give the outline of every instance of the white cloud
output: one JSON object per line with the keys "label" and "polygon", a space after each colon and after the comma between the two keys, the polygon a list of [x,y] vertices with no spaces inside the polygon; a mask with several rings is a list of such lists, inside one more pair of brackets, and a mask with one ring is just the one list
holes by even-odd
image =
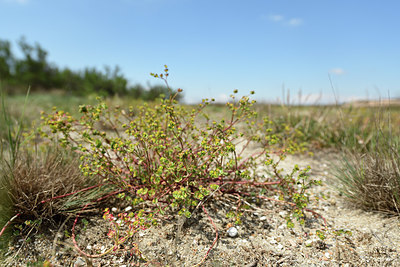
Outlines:
{"label": "white cloud", "polygon": [[270,20],[276,22],[282,21],[284,18],[282,15],[271,15],[267,18]]}
{"label": "white cloud", "polygon": [[303,20],[299,18],[291,18],[293,19],[289,19],[287,22],[288,25],[293,26],[298,26],[302,24],[303,24]]}
{"label": "white cloud", "polygon": [[345,71],[341,68],[334,68],[330,70],[329,73],[337,75],[341,75],[345,74]]}
{"label": "white cloud", "polygon": [[287,18],[287,19],[282,15],[278,14],[274,14],[266,17],[267,16],[263,16],[264,20],[266,18],[270,21],[284,25],[295,27],[295,26],[299,26],[303,24],[303,19],[299,18]]}

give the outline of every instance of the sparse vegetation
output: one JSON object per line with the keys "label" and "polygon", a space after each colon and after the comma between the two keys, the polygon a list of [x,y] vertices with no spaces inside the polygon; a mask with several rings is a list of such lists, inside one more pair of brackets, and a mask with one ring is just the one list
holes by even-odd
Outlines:
{"label": "sparse vegetation", "polygon": [[[261,142],[260,128],[256,124],[255,118],[257,114],[252,109],[253,103],[247,96],[237,99],[235,90],[226,106],[230,113],[229,119],[214,120],[204,111],[210,103],[208,99],[189,112],[177,103],[173,94],[168,100],[160,99],[156,105],[139,107],[137,115],[133,111],[133,106],[127,109],[112,109],[102,102],[94,106],[80,105],[81,117],[77,119],[60,110],[43,117],[47,126],[62,146],[82,154],[80,167],[85,176],[100,176],[103,184],[112,184],[120,190],[119,196],[130,202],[133,207],[141,206],[142,210],[125,214],[118,214],[119,219],[130,226],[126,236],[113,236],[120,232],[115,230],[109,235],[116,240],[115,248],[133,236],[138,227],[148,228],[166,213],[175,212],[190,219],[193,211],[200,207],[205,210],[204,204],[215,195],[234,194],[245,197],[252,194],[273,201],[278,201],[286,205],[292,210],[292,214],[286,217],[288,227],[293,227],[293,219],[303,224],[309,201],[308,189],[320,182],[309,178],[307,174],[310,168],[300,169],[297,165],[286,175],[279,170],[279,163],[291,148],[277,150],[278,158],[273,158],[269,151],[271,145],[277,143],[275,135],[270,133],[270,129],[265,130],[269,144],[263,144],[257,152],[246,155],[248,147]],[[261,163],[270,168],[273,175],[269,177],[262,173],[256,171]],[[165,74],[153,74],[154,77],[166,80],[168,76],[168,69],[165,65]],[[114,218],[107,209],[105,218]],[[205,117],[205,122],[199,122],[197,117]],[[102,130],[102,128],[111,129],[110,133]],[[44,136],[50,135],[44,130]]]}
{"label": "sparse vegetation", "polygon": [[314,150],[328,148],[339,150],[347,149],[365,152],[374,150],[378,146],[377,141],[379,139],[391,138],[391,140],[399,140],[400,132],[400,128],[393,125],[400,125],[400,106],[376,107],[354,107],[350,104],[342,106],[330,105],[332,106],[313,106],[261,105],[259,108],[259,113],[264,114],[272,121],[271,126],[284,143],[291,143],[298,148],[298,151]]}
{"label": "sparse vegetation", "polygon": [[335,187],[355,206],[371,211],[379,211],[394,214],[399,214],[399,189],[400,175],[399,169],[400,137],[400,112],[399,106],[382,106],[378,103],[370,107],[354,107],[350,104],[343,106],[320,106],[300,107],[282,105],[273,109],[270,115],[273,121],[274,132],[277,132],[282,142],[293,147],[295,151],[311,151],[322,148],[332,148],[342,153],[342,165],[333,167],[337,179]]}

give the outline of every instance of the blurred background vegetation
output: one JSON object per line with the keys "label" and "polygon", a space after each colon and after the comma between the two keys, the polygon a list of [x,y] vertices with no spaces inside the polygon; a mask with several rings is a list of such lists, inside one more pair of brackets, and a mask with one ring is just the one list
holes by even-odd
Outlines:
{"label": "blurred background vegetation", "polygon": [[87,67],[83,70],[72,70],[68,68],[61,68],[52,63],[48,62],[47,51],[37,43],[33,44],[29,44],[24,37],[21,37],[17,43],[18,48],[22,55],[21,59],[16,56],[11,42],[7,40],[0,40],[0,80],[4,91],[8,94],[25,94],[27,86],[30,86],[32,93],[39,92],[60,92],[67,95],[80,96],[98,95],[103,96],[129,96],[133,98],[148,101],[154,100],[162,94],[167,96],[171,93],[167,87],[162,85],[156,85],[145,87],[140,84],[130,85],[128,81],[121,72],[118,66],[113,67],[105,66],[103,71],[92,67]]}

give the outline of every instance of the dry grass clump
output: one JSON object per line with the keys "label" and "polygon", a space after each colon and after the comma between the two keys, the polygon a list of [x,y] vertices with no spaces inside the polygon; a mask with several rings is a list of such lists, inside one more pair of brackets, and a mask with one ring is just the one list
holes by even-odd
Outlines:
{"label": "dry grass clump", "polygon": [[342,161],[342,166],[336,169],[336,176],[338,183],[337,187],[340,192],[354,204],[358,207],[370,211],[378,211],[396,215],[400,215],[400,146],[397,142],[377,146],[375,151],[370,151],[365,153],[355,152],[346,152]]}
{"label": "dry grass clump", "polygon": [[[6,249],[13,238],[22,238],[26,241],[35,232],[43,233],[44,229],[49,226],[58,224],[68,218],[74,218],[78,213],[82,213],[82,208],[89,204],[85,211],[86,213],[94,210],[89,208],[99,203],[95,200],[110,192],[113,188],[107,187],[93,186],[96,182],[96,177],[89,179],[80,173],[78,156],[52,145],[38,152],[20,149],[18,156],[12,166],[3,158],[0,163],[0,229],[4,227],[5,232],[0,235],[0,249]],[[36,231],[32,232],[35,227]]]}
{"label": "dry grass clump", "polygon": [[361,144],[361,149],[344,143],[343,150],[342,166],[336,168],[337,187],[342,194],[358,207],[370,211],[378,211],[395,215],[400,215],[400,142],[399,127],[392,127],[399,124],[400,117],[398,111],[398,107],[389,107],[387,108],[379,107],[374,114],[365,113],[363,117],[363,123],[359,123],[359,128],[354,142]]}
{"label": "dry grass clump", "polygon": [[51,147],[42,152],[35,153],[29,152],[21,153],[17,159],[11,172],[6,174],[8,182],[9,196],[12,200],[14,212],[22,214],[24,218],[32,218],[51,219],[57,215],[66,215],[72,212],[78,211],[82,206],[98,197],[101,192],[95,191],[88,193],[82,192],[68,196],[57,198],[56,197],[61,196],[81,190],[89,186],[93,185],[88,178],[83,176],[79,169],[79,164],[77,156],[55,147]]}
{"label": "dry grass clump", "polygon": [[[77,155],[69,153],[54,146],[50,146],[40,152],[34,152],[25,150],[21,150],[13,166],[9,165],[4,159],[0,165],[0,219],[1,227],[6,226],[10,219],[14,218],[12,222],[14,226],[23,225],[22,231],[17,231],[19,236],[29,235],[30,231],[30,226],[37,227],[42,224],[46,227],[64,220],[71,215],[73,217],[77,214],[82,212],[82,208],[88,204],[93,206],[97,204],[96,200],[108,193],[113,189],[109,187],[92,186],[96,183],[95,178],[89,179],[81,174]],[[16,235],[15,228],[10,224],[6,229],[6,231],[0,238],[0,247],[6,247],[11,237],[12,231]],[[90,212],[91,208],[87,208],[84,212]]]}

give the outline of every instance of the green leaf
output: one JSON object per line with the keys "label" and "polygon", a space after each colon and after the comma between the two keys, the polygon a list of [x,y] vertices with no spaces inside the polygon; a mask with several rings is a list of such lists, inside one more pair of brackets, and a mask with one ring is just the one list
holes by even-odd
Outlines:
{"label": "green leaf", "polygon": [[210,189],[215,190],[217,190],[219,187],[219,185],[215,184],[210,184]]}
{"label": "green leaf", "polygon": [[324,240],[326,238],[325,235],[324,231],[318,230],[317,229],[316,234],[321,240]]}

